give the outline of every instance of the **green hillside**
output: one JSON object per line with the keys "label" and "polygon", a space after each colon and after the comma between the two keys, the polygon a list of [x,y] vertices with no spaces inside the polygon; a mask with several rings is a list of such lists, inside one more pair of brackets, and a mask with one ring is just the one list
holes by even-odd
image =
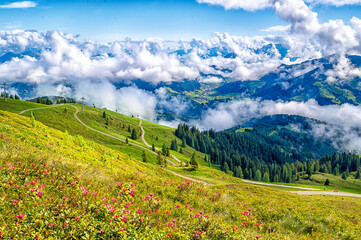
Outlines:
{"label": "green hillside", "polygon": [[[72,120],[75,109],[69,106],[60,106],[50,109],[34,111],[36,122],[25,116],[18,115],[18,109],[6,107],[9,103],[17,105],[26,104],[21,101],[5,103],[0,100],[0,109],[9,109],[15,113],[0,110],[0,239],[60,239],[64,238],[87,239],[166,239],[341,239],[358,239],[361,232],[359,226],[361,219],[361,200],[357,198],[320,196],[301,196],[281,190],[246,184],[220,171],[202,165],[198,170],[171,166],[163,168],[151,163],[144,163],[128,153],[120,142],[90,130]],[[102,114],[102,110],[86,109],[85,113],[79,113],[79,118],[93,127],[108,131],[114,134],[122,123],[130,124],[135,129],[140,121],[108,112],[112,119],[107,129],[97,117],[86,119],[85,114],[91,111]],[[173,140],[165,140],[170,129],[163,127],[158,132],[155,126],[150,123],[143,123],[147,134],[153,136],[146,139],[149,143],[158,136],[157,146],[161,146],[163,142]],[[195,178],[211,184],[196,183],[183,178]],[[118,137],[122,138],[126,132],[119,130]],[[130,146],[133,151],[138,147]]]}

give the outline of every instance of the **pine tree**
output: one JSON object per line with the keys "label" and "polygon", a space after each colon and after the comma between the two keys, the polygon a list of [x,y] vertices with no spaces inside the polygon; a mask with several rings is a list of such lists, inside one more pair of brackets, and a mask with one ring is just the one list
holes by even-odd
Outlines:
{"label": "pine tree", "polygon": [[142,157],[143,162],[147,163],[148,161],[147,155],[145,151],[146,150],[143,150]]}
{"label": "pine tree", "polygon": [[153,142],[152,147],[152,151],[155,151],[155,146]]}
{"label": "pine tree", "polygon": [[128,137],[127,136],[125,141],[127,145],[129,142]]}
{"label": "pine tree", "polygon": [[42,103],[42,100],[39,96],[36,101],[36,103]]}
{"label": "pine tree", "polygon": [[360,168],[359,168],[356,173],[355,178],[356,179],[360,179],[361,178],[360,173]]}
{"label": "pine tree", "polygon": [[15,98],[16,100],[20,100],[20,97],[16,94],[15,93]]}
{"label": "pine tree", "polygon": [[109,118],[107,116],[106,119],[105,125],[109,126]]}
{"label": "pine tree", "polygon": [[199,164],[197,155],[194,153],[193,154],[191,158],[190,163],[190,164],[194,169],[198,169],[199,168]]}
{"label": "pine tree", "polygon": [[260,170],[257,170],[255,174],[255,176],[254,180],[257,181],[261,181],[261,174]]}
{"label": "pine tree", "polygon": [[186,148],[186,140],[184,136],[182,139],[182,147],[185,148]]}
{"label": "pine tree", "polygon": [[269,182],[270,181],[269,177],[269,173],[267,172],[265,172],[262,179],[263,182]]}
{"label": "pine tree", "polygon": [[128,127],[127,131],[130,133],[131,133],[131,128],[129,124]]}
{"label": "pine tree", "polygon": [[347,179],[347,175],[346,172],[343,172],[342,175],[342,179],[346,180]]}
{"label": "pine tree", "polygon": [[175,139],[173,140],[172,141],[170,147],[171,150],[178,151],[178,145],[176,139]]}
{"label": "pine tree", "polygon": [[183,148],[181,147],[179,151],[180,154],[183,154]]}
{"label": "pine tree", "polygon": [[157,156],[157,161],[158,165],[162,165],[163,164],[163,160],[161,154],[161,153],[159,150]]}
{"label": "pine tree", "polygon": [[135,128],[134,127],[131,134],[131,138],[134,140],[136,140],[138,136]]}
{"label": "pine tree", "polygon": [[105,118],[107,117],[105,116],[107,116],[105,111],[103,111],[102,117]]}
{"label": "pine tree", "polygon": [[330,182],[328,178],[325,180],[325,181],[324,185],[327,186],[331,185],[330,184]]}
{"label": "pine tree", "polygon": [[162,154],[165,156],[169,157],[169,151],[168,146],[167,148],[165,144],[163,144],[162,149]]}

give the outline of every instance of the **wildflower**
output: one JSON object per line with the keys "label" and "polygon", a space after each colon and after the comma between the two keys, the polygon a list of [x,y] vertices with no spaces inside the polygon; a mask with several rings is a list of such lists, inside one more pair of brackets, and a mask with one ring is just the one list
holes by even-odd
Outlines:
{"label": "wildflower", "polygon": [[203,211],[199,211],[200,214],[203,214]]}
{"label": "wildflower", "polygon": [[40,190],[41,191],[38,191],[36,195],[40,198],[42,197],[42,193],[44,193]]}
{"label": "wildflower", "polygon": [[189,204],[184,204],[186,205],[184,206],[188,208],[189,206]]}
{"label": "wildflower", "polygon": [[21,214],[16,216],[17,218],[22,219],[25,215],[25,213],[23,213]]}
{"label": "wildflower", "polygon": [[77,222],[80,218],[78,216],[75,217],[75,218]]}
{"label": "wildflower", "polygon": [[15,168],[12,164],[9,168],[12,172]]}
{"label": "wildflower", "polygon": [[95,196],[99,193],[96,192],[93,192],[92,195]]}
{"label": "wildflower", "polygon": [[102,230],[100,230],[100,233],[103,234],[105,232]]}
{"label": "wildflower", "polygon": [[115,212],[115,208],[110,208],[109,211],[111,213]]}
{"label": "wildflower", "polygon": [[129,217],[125,215],[122,220],[125,224],[126,223],[128,218]]}
{"label": "wildflower", "polygon": [[167,210],[166,214],[169,215],[170,214]]}
{"label": "wildflower", "polygon": [[262,223],[258,223],[254,226],[258,228],[259,228],[259,227],[261,224]]}
{"label": "wildflower", "polygon": [[178,205],[176,206],[174,207],[178,209],[181,207]]}
{"label": "wildflower", "polygon": [[261,238],[261,236],[259,235],[259,236],[254,237],[257,239]]}
{"label": "wildflower", "polygon": [[82,192],[83,195],[87,195],[88,194],[88,190],[84,189]]}

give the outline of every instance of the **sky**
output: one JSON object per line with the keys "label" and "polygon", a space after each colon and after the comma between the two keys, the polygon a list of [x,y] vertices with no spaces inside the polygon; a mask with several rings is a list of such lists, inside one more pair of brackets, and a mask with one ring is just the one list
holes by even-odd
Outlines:
{"label": "sky", "polygon": [[[225,33],[240,36],[257,36],[271,34],[260,30],[279,25],[287,25],[287,22],[283,19],[270,7],[263,9],[252,9],[232,8],[226,9],[220,4],[212,4],[218,1],[174,0],[133,0],[129,1],[119,0],[53,0],[49,1],[39,0],[37,1],[0,1],[0,30],[11,30],[15,29],[30,30],[36,30],[42,32],[53,30],[79,35],[79,39],[107,42],[129,38],[136,39],[144,39],[150,37],[173,41],[184,40],[190,40],[194,38],[202,38],[207,39],[212,37],[214,32]],[[357,4],[337,6],[330,4],[319,4],[310,7],[318,13],[320,22],[326,22],[332,19],[341,19],[348,23],[353,16],[361,16],[361,6]],[[334,2],[342,2],[337,0],[330,0]],[[225,2],[231,2],[234,0],[226,0]],[[319,0],[324,2],[328,0]]]}

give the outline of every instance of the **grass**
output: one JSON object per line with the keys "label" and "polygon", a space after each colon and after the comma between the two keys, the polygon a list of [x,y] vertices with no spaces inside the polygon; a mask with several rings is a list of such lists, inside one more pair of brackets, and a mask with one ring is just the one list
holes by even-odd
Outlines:
{"label": "grass", "polygon": [[[195,177],[203,178],[208,175],[214,175],[221,180],[215,185],[194,184],[183,180],[157,166],[136,161],[117,150],[48,127],[39,122],[33,128],[29,118],[6,112],[0,111],[1,132],[0,137],[0,181],[1,187],[0,235],[5,239],[16,238],[62,239],[70,237],[108,239],[112,238],[155,239],[235,239],[254,239],[257,235],[265,239],[357,239],[360,233],[359,224],[361,220],[361,200],[348,198],[301,196],[274,189],[240,183],[239,180],[214,169],[202,167],[197,172],[179,167],[179,172],[188,171]],[[178,168],[169,168],[175,172]]]}
{"label": "grass", "polygon": [[0,98],[0,110],[7,111],[15,113],[18,113],[24,110],[34,108],[49,107],[49,105],[40,104],[32,102],[16,100],[8,98],[6,102],[5,103],[3,98]]}

